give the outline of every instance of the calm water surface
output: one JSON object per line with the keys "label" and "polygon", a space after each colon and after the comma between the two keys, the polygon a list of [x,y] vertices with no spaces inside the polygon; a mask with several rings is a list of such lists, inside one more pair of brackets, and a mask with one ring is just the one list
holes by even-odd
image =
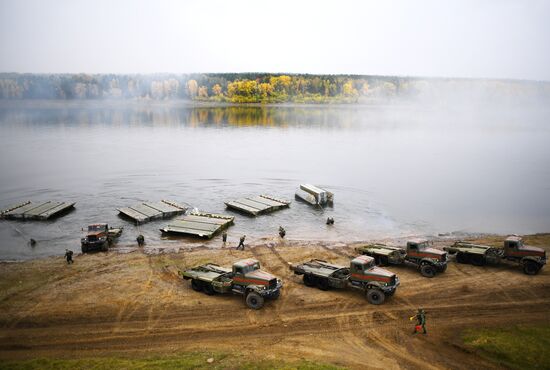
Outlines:
{"label": "calm water surface", "polygon": [[[456,231],[508,233],[530,233],[550,230],[550,117],[549,109],[532,106],[517,108],[498,106],[490,108],[417,106],[401,104],[358,107],[242,107],[190,108],[180,103],[46,102],[0,102],[0,208],[24,200],[64,200],[77,202],[75,210],[62,218],[45,222],[0,221],[0,259],[23,259],[63,253],[65,248],[80,250],[81,228],[90,223],[103,222],[126,227],[120,244],[133,244],[138,233],[143,233],[148,243],[178,243],[189,238],[163,238],[158,230],[167,223],[161,220],[136,227],[117,216],[116,208],[148,200],[171,199],[205,211],[236,215],[235,225],[229,229],[229,240],[236,241],[243,232],[253,239],[276,234],[279,225],[285,226],[290,239],[339,240],[348,241]],[[255,218],[245,216],[226,210],[223,201],[263,193],[293,200],[290,209]],[[317,184],[335,192],[334,208],[316,209],[294,200],[294,191],[301,182]],[[330,215],[336,219],[335,227],[327,227],[323,221]],[[31,237],[39,241],[34,248],[27,244]],[[208,244],[215,246],[221,244],[218,236]]]}

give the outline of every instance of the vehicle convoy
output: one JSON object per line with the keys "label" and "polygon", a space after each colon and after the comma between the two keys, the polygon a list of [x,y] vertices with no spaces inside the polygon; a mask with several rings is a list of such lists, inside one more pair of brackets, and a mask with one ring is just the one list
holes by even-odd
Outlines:
{"label": "vehicle convoy", "polygon": [[106,223],[101,223],[99,224],[93,224],[88,226],[87,233],[85,237],[81,239],[81,247],[82,253],[86,253],[90,251],[96,250],[107,251],[109,246],[122,234],[123,229],[122,227],[118,228],[109,227]]}
{"label": "vehicle convoy", "polygon": [[363,256],[359,256],[351,260],[349,267],[331,264],[325,261],[316,259],[296,265],[292,264],[289,265],[290,269],[297,275],[303,275],[303,281],[305,285],[311,287],[316,286],[322,290],[327,290],[331,288],[335,288],[339,289],[350,288],[358,289],[364,292],[369,303],[377,305],[382,304],[385,300],[386,296],[392,296],[395,292],[399,284],[399,279],[395,274],[385,269],[375,266],[373,257]]}
{"label": "vehicle convoy", "polygon": [[212,295],[216,293],[232,293],[243,295],[247,306],[253,309],[259,309],[263,307],[265,299],[278,299],[282,285],[282,281],[276,277],[260,269],[260,262],[254,259],[244,259],[234,263],[231,269],[219,266],[211,263],[199,266],[180,272],[184,280],[191,280],[191,288],[196,291],[201,291],[208,295]]}
{"label": "vehicle convoy", "polygon": [[447,267],[447,253],[443,251],[430,247],[429,242],[425,239],[412,239],[407,241],[406,248],[389,246],[382,244],[371,244],[359,247],[355,249],[357,252],[374,258],[376,265],[384,266],[389,265],[399,265],[403,264],[412,265],[416,267],[424,277],[432,278],[439,272],[444,272]]}
{"label": "vehicle convoy", "polygon": [[455,255],[457,263],[469,263],[478,266],[487,265],[496,265],[504,261],[509,261],[517,263],[522,267],[524,273],[530,275],[536,275],[546,263],[547,258],[546,253],[543,249],[536,247],[524,245],[522,238],[517,236],[509,236],[504,241],[503,248],[475,244],[464,241],[457,241],[451,246],[443,248],[451,255]]}

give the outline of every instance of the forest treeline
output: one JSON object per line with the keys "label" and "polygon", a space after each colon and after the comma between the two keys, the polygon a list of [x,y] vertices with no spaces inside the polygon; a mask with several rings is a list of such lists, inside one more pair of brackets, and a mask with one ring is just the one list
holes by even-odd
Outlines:
{"label": "forest treeline", "polygon": [[144,75],[122,74],[30,74],[0,73],[0,99],[140,99],[163,100],[179,99],[243,104],[251,103],[356,103],[398,97],[435,97],[443,91],[447,93],[474,95],[480,92],[498,97],[537,97],[550,95],[550,83],[540,82],[505,80],[481,80],[354,75],[325,75],[236,73],[210,74],[148,74]]}

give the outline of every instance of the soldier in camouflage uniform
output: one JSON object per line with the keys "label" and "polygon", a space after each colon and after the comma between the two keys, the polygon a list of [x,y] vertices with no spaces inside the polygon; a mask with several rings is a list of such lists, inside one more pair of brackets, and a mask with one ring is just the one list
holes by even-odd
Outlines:
{"label": "soldier in camouflage uniform", "polygon": [[425,326],[426,322],[426,315],[425,311],[421,308],[419,308],[417,313],[409,319],[412,321],[414,318],[417,321],[413,334],[415,334],[418,332],[418,328],[421,327],[423,331],[423,335],[427,333]]}

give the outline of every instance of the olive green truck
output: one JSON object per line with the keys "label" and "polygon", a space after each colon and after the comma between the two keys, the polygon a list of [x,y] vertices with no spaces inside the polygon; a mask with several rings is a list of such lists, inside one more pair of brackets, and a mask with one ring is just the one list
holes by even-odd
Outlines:
{"label": "olive green truck", "polygon": [[440,273],[445,271],[447,267],[447,252],[432,248],[427,240],[418,238],[407,241],[406,248],[389,246],[382,244],[371,244],[355,248],[358,253],[369,256],[374,258],[377,265],[383,266],[390,265],[408,265],[413,266],[419,270],[422,276],[430,278],[434,277],[438,272]]}
{"label": "olive green truck", "polygon": [[219,266],[211,263],[199,266],[180,272],[184,280],[191,280],[191,288],[196,291],[201,291],[208,295],[233,293],[244,296],[246,304],[249,308],[256,309],[262,308],[266,299],[278,299],[282,285],[282,281],[276,277],[260,269],[260,262],[254,259],[244,259],[234,263],[231,269]]}
{"label": "olive green truck", "polygon": [[394,273],[382,268],[376,267],[373,258],[366,256],[359,256],[352,260],[349,267],[331,264],[325,261],[316,259],[299,264],[290,264],[289,267],[297,275],[303,275],[303,281],[306,286],[311,287],[317,286],[320,290],[352,288],[363,291],[369,303],[377,305],[382,304],[385,300],[386,296],[392,296],[399,285],[399,279]]}
{"label": "olive green truck", "polygon": [[536,275],[546,263],[547,259],[546,252],[541,248],[524,245],[522,238],[517,236],[509,236],[504,241],[502,248],[476,244],[463,241],[457,241],[451,246],[443,248],[451,255],[453,255],[458,263],[467,263],[479,266],[486,265],[495,265],[499,264],[503,261],[509,261],[519,264],[522,268],[524,273],[530,275]]}

